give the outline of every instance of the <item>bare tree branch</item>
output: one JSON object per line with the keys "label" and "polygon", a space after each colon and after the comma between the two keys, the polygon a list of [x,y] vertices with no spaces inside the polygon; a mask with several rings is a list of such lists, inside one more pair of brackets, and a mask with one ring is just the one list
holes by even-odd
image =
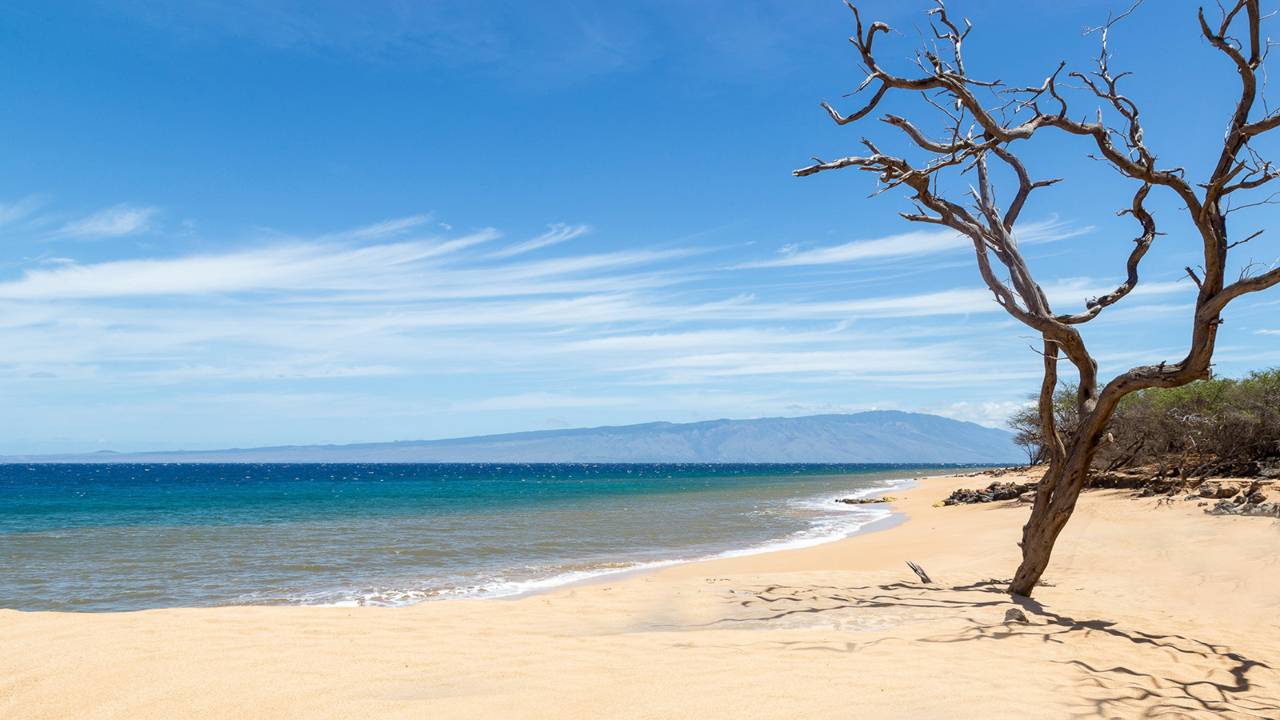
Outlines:
{"label": "bare tree branch", "polygon": [[[1253,117],[1265,80],[1264,61],[1272,43],[1262,37],[1259,0],[1229,0],[1213,24],[1202,9],[1197,16],[1201,35],[1228,60],[1239,78],[1239,95],[1229,110],[1230,118],[1213,171],[1201,182],[1191,182],[1182,168],[1162,165],[1146,141],[1140,105],[1120,88],[1130,73],[1113,71],[1109,44],[1114,30],[1144,7],[1140,0],[1089,32],[1099,36],[1099,52],[1090,71],[1068,71],[1064,61],[1037,85],[1005,88],[999,82],[971,78],[962,50],[973,26],[956,21],[941,1],[928,13],[934,40],[916,56],[917,75],[894,74],[879,62],[874,42],[891,28],[883,23],[864,24],[855,1],[846,2],[854,13],[855,33],[850,39],[867,73],[858,90],[878,86],[869,101],[847,117],[825,102],[823,106],[836,124],[847,125],[869,116],[890,91],[913,94],[937,112],[943,129],[934,136],[909,119],[889,113],[879,119],[903,134],[928,159],[912,163],[863,140],[871,154],[815,163],[794,172],[798,177],[851,167],[876,174],[880,190],[907,189],[915,211],[901,213],[906,220],[947,227],[972,241],[979,274],[996,301],[1009,315],[1040,333],[1045,350],[1040,416],[1052,435],[1048,450],[1051,463],[1023,535],[1024,560],[1010,590],[1028,595],[1046,566],[1056,536],[1069,518],[1116,405],[1125,395],[1145,388],[1177,386],[1208,375],[1222,312],[1233,299],[1280,284],[1280,267],[1253,274],[1251,267],[1229,285],[1225,278],[1229,251],[1258,237],[1259,232],[1232,242],[1226,220],[1231,213],[1275,201],[1280,193],[1257,200],[1234,201],[1234,195],[1260,189],[1280,177],[1280,169],[1250,146],[1250,140],[1280,126],[1280,111]],[[1130,206],[1119,214],[1132,216],[1142,229],[1125,263],[1125,278],[1112,292],[1087,301],[1084,312],[1056,315],[1015,240],[1017,223],[1036,191],[1055,185],[1060,179],[1035,180],[1016,148],[1044,130],[1087,139],[1100,161],[1139,184]],[[1188,351],[1182,360],[1135,367],[1100,386],[1096,362],[1077,329],[1129,295],[1138,286],[1140,266],[1160,232],[1145,202],[1155,188],[1173,192],[1202,239],[1201,272],[1186,268],[1198,291]],[[1068,430],[1054,426],[1052,405],[1060,358],[1067,359],[1079,376],[1076,404],[1079,425]],[[1065,70],[1097,104],[1094,121],[1072,114],[1059,82]],[[988,161],[994,157],[1017,180],[1003,212]],[[943,174],[968,175],[976,180],[965,197],[947,198]]]}
{"label": "bare tree branch", "polygon": [[1200,309],[1201,311],[1215,316],[1231,301],[1243,295],[1268,289],[1280,283],[1280,266],[1258,276],[1244,277],[1226,287]]}
{"label": "bare tree branch", "polygon": [[1157,234],[1154,218],[1145,208],[1143,204],[1151,188],[1150,184],[1144,184],[1135,195],[1131,208],[1120,213],[1131,214],[1141,225],[1143,232],[1135,241],[1135,247],[1131,253],[1126,264],[1127,278],[1117,289],[1106,295],[1091,300],[1086,304],[1087,310],[1081,314],[1057,317],[1060,322],[1070,324],[1077,324],[1093,319],[1105,308],[1116,303],[1127,295],[1137,286],[1139,279],[1138,272],[1139,264],[1150,248]]}

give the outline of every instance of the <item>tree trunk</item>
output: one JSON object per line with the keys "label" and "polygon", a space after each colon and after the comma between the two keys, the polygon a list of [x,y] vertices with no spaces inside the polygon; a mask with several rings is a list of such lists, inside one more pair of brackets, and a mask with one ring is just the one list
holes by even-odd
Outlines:
{"label": "tree trunk", "polygon": [[[1047,567],[1055,541],[1074,510],[1106,426],[1119,401],[1128,394],[1150,388],[1178,387],[1208,375],[1222,312],[1233,299],[1280,285],[1280,266],[1253,275],[1248,264],[1238,280],[1227,283],[1228,251],[1257,237],[1258,233],[1228,242],[1227,213],[1241,206],[1230,196],[1280,179],[1276,164],[1259,157],[1249,142],[1280,127],[1280,114],[1268,111],[1255,119],[1254,107],[1267,78],[1262,65],[1269,45],[1261,31],[1261,0],[1233,0],[1222,7],[1222,19],[1215,29],[1200,15],[1202,37],[1233,62],[1242,84],[1214,171],[1203,183],[1186,177],[1182,169],[1156,167],[1157,155],[1146,147],[1138,108],[1116,85],[1127,73],[1112,74],[1106,42],[1110,26],[1137,10],[1137,4],[1100,26],[1102,45],[1095,73],[1068,72],[1123,119],[1119,126],[1074,119],[1056,85],[1065,62],[1038,86],[1006,90],[1019,96],[1017,111],[1006,114],[1007,100],[989,108],[977,91],[990,84],[973,80],[965,72],[962,45],[967,33],[951,21],[941,0],[929,14],[935,39],[951,53],[930,49],[923,77],[895,75],[880,65],[872,46],[878,35],[893,33],[886,23],[863,24],[856,0],[849,0],[857,31],[850,39],[868,73],[858,90],[879,84],[873,95],[856,111],[845,116],[825,101],[821,106],[839,126],[856,122],[873,112],[890,91],[942,97],[946,102],[928,101],[945,115],[946,141],[935,140],[907,119],[890,114],[881,118],[927,154],[923,163],[883,153],[871,139],[862,140],[871,154],[816,162],[793,173],[804,176],[851,167],[876,174],[883,189],[909,188],[916,211],[901,214],[909,221],[947,227],[972,241],[979,274],[999,305],[1016,320],[1041,334],[1044,341],[1045,370],[1038,413],[1050,463],[1023,534],[1023,560],[1008,590],[1029,597]],[[1032,192],[1056,184],[1059,179],[1035,180],[1012,147],[1049,129],[1092,140],[1101,161],[1141,184],[1124,213],[1143,228],[1125,264],[1125,279],[1110,293],[1089,299],[1084,310],[1070,314],[1055,313],[1018,247],[1014,229]],[[1203,257],[1198,272],[1188,265],[1185,272],[1198,289],[1188,354],[1181,361],[1134,367],[1099,388],[1096,363],[1077,328],[1128,296],[1139,282],[1139,265],[1160,233],[1144,201],[1156,186],[1177,194],[1201,239]],[[1077,427],[1056,429],[1052,402],[1060,354],[1078,370]],[[977,210],[938,193],[944,171],[964,173],[975,169],[977,185],[969,188]],[[1017,179],[1017,189],[1002,213],[988,171],[988,157],[995,159]],[[1247,26],[1246,38],[1231,35],[1238,22]],[[1043,113],[1038,103],[1050,102],[1056,106]],[[964,112],[954,114],[945,107],[953,103]]]}
{"label": "tree trunk", "polygon": [[1098,436],[1088,433],[1078,433],[1072,440],[1062,461],[1051,465],[1040,482],[1030,517],[1024,526],[1021,546],[1022,560],[1008,589],[1011,594],[1030,597],[1048,566],[1056,540],[1074,511],[1079,495],[1087,481],[1091,464],[1099,445]]}

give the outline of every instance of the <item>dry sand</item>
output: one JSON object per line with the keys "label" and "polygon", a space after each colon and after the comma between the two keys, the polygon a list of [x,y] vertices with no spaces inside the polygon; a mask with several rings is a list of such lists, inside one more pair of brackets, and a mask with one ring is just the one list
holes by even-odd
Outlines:
{"label": "dry sand", "polygon": [[[1195,503],[1132,499],[1118,490],[1087,493],[1063,538],[1036,602],[1013,603],[1001,590],[1016,564],[1016,538],[1028,508],[1013,503],[943,508],[932,505],[955,487],[985,485],[990,478],[929,479],[894,503],[909,519],[893,527],[819,547],[692,564],[515,600],[434,602],[406,608],[235,607],[106,614],[0,613],[0,718],[575,718],[871,718],[1280,717],[1280,525],[1269,518],[1207,517]],[[906,559],[921,563],[936,582],[923,586],[905,566]],[[1012,607],[1025,611],[1029,623],[1004,622]]]}

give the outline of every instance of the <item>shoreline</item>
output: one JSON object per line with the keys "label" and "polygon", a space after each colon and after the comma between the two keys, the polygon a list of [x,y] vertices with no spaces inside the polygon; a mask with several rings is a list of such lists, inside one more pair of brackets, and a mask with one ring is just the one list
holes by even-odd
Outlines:
{"label": "shoreline", "polygon": [[[1027,472],[1018,468],[981,468],[962,474],[945,474],[914,477],[906,480],[907,486],[895,492],[893,500],[886,504],[891,514],[881,520],[870,523],[855,533],[820,545],[798,548],[784,548],[743,557],[753,557],[759,559],[759,564],[733,563],[736,558],[709,558],[690,564],[698,566],[707,565],[707,570],[719,570],[723,568],[734,570],[746,569],[751,565],[762,565],[768,567],[783,567],[802,559],[807,565],[829,561],[836,555],[856,549],[867,543],[872,536],[886,536],[909,529],[926,509],[936,509],[933,505],[952,490],[963,486],[988,484],[986,472],[1000,470],[1010,477],[1021,477]],[[999,506],[1011,509],[1023,507],[1013,503],[993,503],[985,505],[965,506],[971,508],[987,508]],[[884,544],[893,544],[897,537],[885,537]],[[695,572],[700,568],[690,567],[690,572]],[[668,573],[678,568],[667,568]]]}
{"label": "shoreline", "polygon": [[[816,546],[682,564],[490,603],[443,601],[400,607],[242,606],[92,614],[0,611],[0,716],[17,720],[201,717],[219,719],[468,717],[472,718],[847,717],[852,706],[860,717],[1278,717],[1280,706],[1280,534],[1267,518],[1207,516],[1194,502],[1169,503],[1110,489],[1086,492],[1061,539],[1046,580],[1033,601],[1016,601],[1002,590],[1018,559],[1016,540],[1028,506],[1011,503],[933,507],[955,487],[988,484],[986,476],[937,476],[895,494],[892,525]],[[920,563],[935,581],[925,586],[905,566],[906,559]],[[1027,620],[1006,619],[1014,609]]]}
{"label": "shoreline", "polygon": [[[98,611],[60,610],[31,610],[16,608],[0,608],[0,612],[93,614],[140,613],[161,611],[212,610],[227,608],[317,608],[403,610],[426,604],[485,601],[511,602],[579,587],[616,582],[682,567],[805,550],[849,541],[868,534],[890,530],[908,521],[909,517],[896,507],[908,494],[918,489],[928,479],[978,476],[987,471],[1009,469],[983,466],[963,475],[952,475],[952,468],[938,468],[937,473],[881,480],[883,487],[856,488],[820,498],[835,503],[837,497],[881,497],[893,493],[895,498],[891,502],[851,506],[845,512],[884,510],[886,515],[861,522],[851,529],[813,538],[795,537],[808,531],[801,531],[759,543],[694,557],[652,560],[625,567],[607,567],[596,570],[575,570],[512,583],[524,587],[507,592],[477,592],[465,589],[441,591],[438,595],[400,602],[368,604],[353,600],[323,603],[234,603],[215,605],[153,607]],[[795,497],[787,502],[815,501],[819,498]]]}
{"label": "shoreline", "polygon": [[[632,499],[606,500],[583,505],[581,524],[571,509],[525,515],[517,504],[511,531],[502,530],[503,505],[477,510],[476,533],[460,532],[456,546],[451,531],[434,529],[431,512],[419,515],[407,506],[402,529],[391,534],[361,525],[358,507],[344,524],[354,536],[350,544],[339,533],[328,541],[299,524],[296,544],[287,525],[264,525],[261,533],[279,541],[254,543],[252,535],[210,532],[208,541],[185,548],[177,535],[182,519],[141,522],[137,530],[100,531],[89,521],[78,537],[102,536],[98,547],[120,547],[137,553],[124,556],[104,550],[89,555],[93,564],[78,563],[77,534],[61,539],[56,527],[17,518],[5,528],[38,531],[16,551],[15,563],[29,553],[36,564],[18,564],[8,586],[0,589],[1,607],[34,611],[53,610],[112,612],[185,607],[230,607],[247,605],[408,607],[421,602],[461,599],[507,599],[689,563],[778,551],[844,540],[892,513],[888,505],[837,505],[834,499],[892,494],[919,476],[973,471],[980,467],[858,465],[707,471],[706,493],[664,500],[658,481],[641,482],[657,500],[642,492]],[[702,481],[680,482],[686,474],[700,479],[704,471],[645,465],[641,477],[675,477],[681,489],[701,490]],[[223,507],[246,523],[256,521],[232,499],[213,502],[206,514]],[[221,569],[215,558],[242,547],[246,560]],[[113,557],[137,558],[136,570],[117,569]],[[307,572],[289,572],[295,559],[316,565]],[[192,572],[167,572],[167,563],[200,568]],[[350,564],[361,556],[373,560],[371,567]],[[177,510],[209,505],[182,501]],[[747,478],[741,489],[732,487],[738,474]],[[484,530],[488,511],[495,530]],[[108,513],[104,528],[117,525]],[[414,495],[407,491],[392,494],[397,498]],[[150,536],[160,538],[149,552]],[[145,477],[134,471],[125,478]]]}
{"label": "shoreline", "polygon": [[[31,610],[16,608],[0,608],[0,612],[89,614],[94,615],[172,611],[192,611],[243,608],[314,608],[403,610],[426,604],[484,601],[514,601],[602,583],[616,582],[681,567],[804,550],[849,541],[868,534],[890,530],[908,521],[908,516],[894,507],[907,494],[920,488],[926,479],[964,477],[1000,468],[982,466],[965,475],[951,475],[953,468],[938,468],[937,473],[881,480],[883,487],[857,488],[821,497],[835,504],[837,497],[881,497],[894,492],[894,500],[890,502],[850,506],[846,513],[884,509],[886,516],[868,519],[849,530],[812,538],[795,537],[807,531],[798,531],[790,535],[754,544],[694,557],[653,560],[626,567],[571,571],[513,583],[525,587],[514,591],[490,594],[470,592],[443,591],[435,596],[394,603],[365,604],[355,600],[324,603],[276,603],[254,604],[235,603],[203,606],[176,606],[94,611],[64,610]],[[807,501],[805,497],[795,497],[787,502]]]}
{"label": "shoreline", "polygon": [[[883,517],[871,519],[844,534],[818,538],[814,543],[800,544],[781,538],[758,545],[724,551],[711,555],[685,559],[662,560],[631,567],[603,571],[543,588],[538,588],[507,595],[459,597],[420,601],[394,607],[405,608],[424,603],[446,601],[501,600],[512,601],[527,597],[547,594],[575,587],[585,587],[600,583],[627,579],[683,566],[800,550],[847,541],[867,534],[889,530],[907,521],[907,517],[893,509],[893,502],[887,502],[882,505],[890,513]],[[885,487],[858,489],[842,496],[852,497],[861,492],[867,492],[865,498],[892,492],[905,493],[919,486],[922,480],[932,477],[951,477],[950,475],[922,476],[889,480]],[[882,504],[870,504],[873,508]]]}

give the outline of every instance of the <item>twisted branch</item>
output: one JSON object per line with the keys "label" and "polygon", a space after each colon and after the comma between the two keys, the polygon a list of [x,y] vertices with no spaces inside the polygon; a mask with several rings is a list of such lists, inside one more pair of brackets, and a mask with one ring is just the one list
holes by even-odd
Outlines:
{"label": "twisted branch", "polygon": [[[918,76],[897,75],[878,63],[874,41],[891,30],[884,22],[865,26],[855,2],[847,2],[855,17],[855,34],[850,39],[868,73],[858,92],[876,84],[876,92],[862,107],[847,117],[824,101],[823,107],[839,126],[868,117],[891,91],[913,93],[939,112],[946,139],[935,140],[906,118],[890,114],[879,119],[900,132],[930,159],[918,165],[880,150],[871,140],[862,140],[871,154],[816,162],[793,173],[801,177],[851,167],[877,175],[881,190],[907,188],[915,210],[901,214],[906,220],[948,227],[972,241],[979,274],[997,302],[1010,316],[1041,334],[1044,353],[1039,415],[1052,468],[1040,487],[1023,537],[1024,563],[1009,590],[1027,595],[1039,578],[1055,538],[1072,511],[1114,409],[1125,395],[1145,388],[1178,386],[1209,375],[1221,313],[1233,299],[1280,284],[1280,266],[1253,275],[1251,263],[1230,285],[1224,280],[1229,251],[1257,237],[1259,232],[1233,242],[1229,238],[1227,218],[1232,211],[1272,202],[1280,193],[1256,202],[1229,203],[1233,194],[1258,190],[1280,176],[1280,170],[1250,147],[1250,141],[1280,125],[1280,110],[1255,119],[1253,109],[1261,92],[1260,74],[1269,44],[1262,39],[1259,0],[1231,0],[1216,23],[1210,23],[1203,9],[1197,14],[1202,36],[1231,62],[1241,86],[1214,169],[1203,182],[1191,183],[1182,168],[1161,165],[1146,141],[1139,105],[1120,88],[1129,73],[1112,71],[1108,43],[1113,30],[1143,5],[1137,0],[1124,12],[1091,31],[1100,37],[1100,51],[1090,72],[1068,71],[1096,105],[1096,120],[1074,119],[1058,82],[1067,64],[1062,62],[1037,85],[1009,88],[969,77],[962,50],[972,26],[955,22],[941,1],[929,14],[935,40],[951,51],[924,50],[917,55]],[[1086,139],[1104,162],[1139,185],[1130,204],[1119,214],[1132,216],[1142,229],[1125,263],[1125,278],[1112,292],[1088,300],[1080,313],[1055,314],[1020,250],[1014,233],[1022,212],[1037,191],[1055,185],[1060,179],[1035,180],[1017,153],[1018,143],[1046,130]],[[1077,329],[1129,295],[1139,284],[1141,264],[1160,233],[1145,201],[1155,188],[1167,189],[1180,199],[1202,240],[1201,272],[1186,268],[1198,291],[1188,352],[1181,361],[1134,367],[1099,387],[1096,362]],[[1076,406],[1079,423],[1067,430],[1055,426],[1053,403],[1060,357],[1065,357],[1080,375]],[[976,174],[977,185],[959,202],[942,195],[940,177],[953,171]],[[1017,180],[1006,210],[1001,211],[988,165],[992,156]],[[1009,100],[989,108],[975,90],[987,89]],[[1232,35],[1243,30],[1244,42]]]}

